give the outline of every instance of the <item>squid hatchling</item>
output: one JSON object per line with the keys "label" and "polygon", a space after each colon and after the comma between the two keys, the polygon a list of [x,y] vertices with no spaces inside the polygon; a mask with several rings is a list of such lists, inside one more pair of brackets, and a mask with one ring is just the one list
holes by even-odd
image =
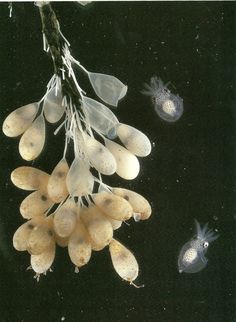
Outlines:
{"label": "squid hatchling", "polygon": [[153,76],[150,81],[150,85],[146,83],[144,85],[145,89],[141,91],[142,94],[150,96],[154,106],[156,112],[160,118],[168,122],[175,122],[182,116],[183,112],[183,99],[178,95],[172,94],[168,87],[167,87],[169,83],[165,84],[163,82],[159,77]]}
{"label": "squid hatchling", "polygon": [[187,273],[195,273],[200,271],[206,267],[208,260],[205,256],[210,242],[214,241],[218,238],[218,234],[217,236],[212,229],[208,229],[208,224],[205,224],[202,228],[197,220],[195,220],[196,228],[197,231],[196,236],[186,243],[185,243],[180,252],[178,259],[178,268],[180,273],[184,272]]}

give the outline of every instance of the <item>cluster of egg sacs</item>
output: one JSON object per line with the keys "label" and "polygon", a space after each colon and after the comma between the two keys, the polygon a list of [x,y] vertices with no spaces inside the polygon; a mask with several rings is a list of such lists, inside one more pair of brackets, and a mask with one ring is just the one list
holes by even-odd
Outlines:
{"label": "cluster of egg sacs", "polygon": [[[19,227],[15,233],[13,239],[13,245],[19,251],[28,251],[31,256],[31,267],[38,275],[44,273],[51,267],[55,256],[56,244],[62,247],[68,247],[68,252],[71,260],[74,265],[79,268],[87,264],[91,256],[92,250],[99,251],[108,245],[110,252],[113,265],[116,272],[120,275],[122,279],[132,282],[138,276],[138,264],[133,254],[124,246],[113,238],[113,231],[121,226],[122,222],[129,220],[132,216],[136,219],[143,220],[148,219],[151,214],[151,208],[147,200],[142,196],[133,191],[121,188],[113,188],[111,192],[104,191],[90,195],[94,201],[88,206],[80,207],[79,203],[75,202],[74,198],[68,197],[68,191],[66,187],[66,176],[69,168],[62,164],[59,164],[50,175],[38,169],[30,167],[20,167],[14,170],[11,175],[12,182],[18,187],[25,190],[36,190],[23,200],[20,206],[20,211],[23,217],[29,221]],[[66,200],[51,214],[45,217],[45,211],[63,199]]]}
{"label": "cluster of egg sacs", "polygon": [[2,128],[5,135],[9,137],[16,137],[22,135],[20,139],[19,146],[19,152],[21,156],[24,160],[31,161],[38,157],[42,150],[44,146],[45,142],[45,119],[51,123],[55,123],[59,121],[62,117],[65,111],[65,107],[61,105],[62,99],[60,93],[55,94],[55,88],[49,92],[44,100],[43,109],[43,113],[39,113],[40,104],[36,102],[34,103],[28,104],[17,109],[8,115],[3,124]]}
{"label": "cluster of egg sacs", "polygon": [[[92,250],[99,251],[109,244],[113,265],[119,275],[124,279],[131,282],[138,276],[138,265],[132,253],[126,248],[113,238],[113,230],[119,228],[123,222],[134,216],[135,220],[146,219],[151,215],[151,208],[147,200],[140,195],[129,190],[115,188],[110,192],[101,192],[94,194],[94,185],[95,179],[91,172],[91,167],[96,169],[99,174],[110,175],[116,172],[120,177],[130,180],[137,176],[140,168],[137,156],[142,157],[147,156],[151,150],[151,145],[149,139],[137,129],[125,124],[121,124],[111,110],[101,103],[85,96],[81,100],[80,112],[74,110],[74,116],[70,115],[72,106],[63,106],[61,92],[54,87],[45,96],[41,111],[39,103],[34,103],[18,108],[7,117],[3,124],[3,132],[10,137],[21,136],[19,144],[19,152],[23,159],[30,161],[38,157],[45,145],[45,119],[50,123],[57,123],[66,112],[66,121],[71,123],[66,129],[66,139],[74,140],[79,150],[70,166],[64,158],[58,163],[50,176],[46,173],[32,167],[20,167],[13,171],[11,178],[16,186],[25,190],[36,190],[23,200],[20,206],[20,211],[23,217],[29,221],[21,226],[16,232],[13,239],[14,247],[19,251],[27,250],[31,255],[31,266],[37,274],[45,273],[50,267],[55,257],[55,244],[68,247],[69,256],[77,268],[85,265],[89,260]],[[112,76],[94,73],[90,73],[89,77],[96,94],[105,102],[116,107],[119,99],[125,95],[127,88],[117,79]],[[79,203],[75,203],[74,197],[78,198],[92,194],[93,203],[88,207],[79,208]],[[91,133],[91,129],[102,136],[104,144],[95,139]],[[58,210],[46,217],[45,215],[55,204],[59,204]],[[124,146],[112,141],[117,136]],[[74,120],[78,122],[74,130],[67,130],[73,128]]]}
{"label": "cluster of egg sacs", "polygon": [[[91,193],[94,181],[89,170],[90,166],[94,168],[100,173],[106,175],[111,175],[116,172],[120,177],[130,180],[135,178],[139,174],[140,166],[137,157],[143,157],[148,155],[151,150],[151,145],[149,140],[145,134],[135,128],[125,124],[120,123],[112,111],[104,105],[88,97],[83,97],[81,104],[81,109],[83,112],[85,125],[103,136],[105,146],[86,132],[81,129],[77,128],[77,136],[74,132],[73,140],[78,140],[80,150],[85,155],[84,160],[76,156],[71,166],[71,177],[72,177],[70,194],[74,197],[76,181],[75,183],[74,174],[79,173],[81,183],[81,174],[85,178],[83,186],[78,193],[79,195],[84,194]],[[57,123],[61,118],[66,110],[62,103],[62,96],[58,91],[57,95],[54,87],[45,97],[43,107],[43,113],[37,116],[39,109],[39,103],[33,103],[19,108],[12,112],[6,119],[3,124],[3,132],[10,137],[15,137],[22,134],[19,144],[19,152],[23,159],[30,161],[39,156],[45,144],[45,119],[51,123]],[[111,140],[118,136],[123,146]]]}

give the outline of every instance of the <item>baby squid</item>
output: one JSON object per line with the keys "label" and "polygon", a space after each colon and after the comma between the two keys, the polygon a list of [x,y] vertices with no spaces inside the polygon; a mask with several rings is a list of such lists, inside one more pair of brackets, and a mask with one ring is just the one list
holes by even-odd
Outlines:
{"label": "baby squid", "polygon": [[210,242],[214,241],[218,238],[218,234],[217,236],[212,229],[208,229],[208,224],[206,224],[201,228],[200,224],[195,219],[197,233],[189,242],[185,243],[180,252],[178,259],[178,268],[180,273],[184,272],[187,273],[196,273],[200,271],[206,267],[208,260],[205,256]]}
{"label": "baby squid", "polygon": [[168,84],[165,85],[161,79],[155,76],[151,78],[150,84],[144,84],[145,88],[142,92],[145,95],[151,96],[152,101],[156,112],[160,118],[168,122],[175,122],[180,118],[183,113],[183,99],[179,95],[175,95],[171,93],[167,86]]}

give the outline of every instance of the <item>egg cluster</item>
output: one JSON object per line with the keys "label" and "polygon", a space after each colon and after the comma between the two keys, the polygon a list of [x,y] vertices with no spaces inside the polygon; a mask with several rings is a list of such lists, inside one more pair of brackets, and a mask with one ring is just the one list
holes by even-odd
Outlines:
{"label": "egg cluster", "polygon": [[[13,246],[20,251],[28,251],[31,256],[31,266],[37,277],[48,270],[54,261],[56,246],[67,247],[70,258],[78,269],[89,261],[92,251],[98,251],[109,245],[113,265],[118,274],[125,280],[132,282],[138,276],[138,265],[133,254],[121,244],[113,238],[113,231],[121,226],[122,222],[129,220],[132,216],[136,221],[147,219],[151,214],[151,208],[147,200],[135,192],[125,189],[108,187],[103,181],[102,175],[107,176],[115,173],[123,179],[132,180],[138,176],[140,168],[138,157],[146,157],[151,151],[151,144],[146,135],[134,127],[119,122],[116,116],[105,104],[112,106],[117,106],[120,99],[124,97],[127,91],[127,86],[114,76],[98,73],[90,72],[71,55],[68,42],[62,34],[56,17],[49,3],[43,3],[40,7],[41,16],[44,26],[44,50],[51,53],[54,62],[55,72],[48,84],[46,93],[39,102],[30,103],[17,109],[8,115],[3,124],[3,132],[10,137],[20,137],[19,146],[19,152],[22,158],[27,161],[35,160],[41,153],[45,145],[47,123],[57,124],[55,135],[64,128],[65,133],[64,150],[61,160],[55,165],[51,175],[30,166],[19,167],[12,172],[11,179],[16,186],[24,190],[33,191],[22,202],[20,206],[20,214],[28,221],[18,228],[13,237]],[[99,100],[88,97],[79,84],[73,68],[75,64],[87,76],[90,84]],[[48,41],[47,36],[51,30],[53,23],[56,37],[50,36]],[[47,31],[47,24],[50,19],[50,31]]]}
{"label": "egg cluster", "polygon": [[[151,214],[151,208],[147,200],[139,194],[133,191],[121,188],[113,188],[109,191],[102,191],[91,195],[87,205],[82,204],[81,200],[77,200],[69,195],[66,182],[66,178],[70,169],[62,164],[50,175],[34,167],[20,167],[14,170],[11,175],[12,182],[19,188],[30,191],[35,190],[23,200],[20,206],[20,212],[23,218],[29,220],[18,228],[13,237],[13,246],[19,251],[28,251],[31,256],[31,267],[35,272],[37,278],[51,267],[55,257],[56,245],[63,247],[68,247],[68,253],[72,263],[76,266],[76,270],[88,263],[91,256],[92,251],[99,251],[103,249],[109,244],[109,248],[113,265],[118,274],[125,280],[132,282],[138,276],[138,265],[134,256],[128,249],[113,238],[113,231],[121,227],[123,221],[128,221],[132,216],[136,221],[148,219]],[[52,213],[47,216],[47,211],[54,208]]]}
{"label": "egg cluster", "polygon": [[[21,136],[19,144],[19,154],[27,161],[31,161],[37,158],[42,151],[45,144],[46,132],[46,123],[57,123],[63,119],[56,130],[55,135],[63,126],[65,130],[65,143],[63,156],[50,175],[43,171],[29,166],[23,166],[14,170],[11,175],[12,182],[20,189],[32,191],[22,202],[20,206],[20,213],[27,222],[20,226],[15,233],[13,239],[13,246],[19,251],[28,251],[31,256],[31,266],[36,274],[36,278],[49,270],[55,258],[56,244],[62,247],[68,247],[68,253],[72,262],[76,267],[76,271],[90,260],[92,251],[98,251],[109,245],[112,262],[116,271],[123,279],[133,283],[138,274],[138,264],[133,254],[124,246],[113,238],[113,231],[119,228],[123,222],[133,217],[135,221],[148,219],[151,214],[151,207],[145,198],[133,191],[125,189],[108,187],[102,180],[102,175],[111,175],[116,172],[120,177],[129,180],[134,179],[138,174],[140,169],[138,157],[143,157],[149,154],[151,150],[150,140],[140,131],[133,127],[119,122],[111,110],[103,104],[82,94],[77,107],[71,103],[67,96],[63,96],[60,77],[54,75],[48,85],[47,91],[41,101],[23,106],[10,113],[3,123],[3,132],[10,137],[16,137]],[[96,81],[94,87],[96,94],[115,106],[127,87],[113,76],[90,73],[90,80]],[[71,141],[73,149],[74,157],[69,166],[67,160],[67,151]],[[113,87],[113,99],[110,95]]]}

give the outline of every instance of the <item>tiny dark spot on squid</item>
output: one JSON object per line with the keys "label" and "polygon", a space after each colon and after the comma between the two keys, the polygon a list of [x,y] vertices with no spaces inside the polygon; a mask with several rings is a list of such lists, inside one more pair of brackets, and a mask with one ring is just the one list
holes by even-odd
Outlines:
{"label": "tiny dark spot on squid", "polygon": [[29,229],[33,229],[34,227],[34,225],[33,224],[28,224],[27,226]]}
{"label": "tiny dark spot on squid", "polygon": [[98,152],[101,153],[103,152],[103,148],[100,147]]}
{"label": "tiny dark spot on squid", "polygon": [[31,142],[28,144],[32,147],[35,145],[33,144],[35,143]]}
{"label": "tiny dark spot on squid", "polygon": [[129,196],[127,195],[126,194],[123,198],[127,200],[128,202],[129,200]]}

